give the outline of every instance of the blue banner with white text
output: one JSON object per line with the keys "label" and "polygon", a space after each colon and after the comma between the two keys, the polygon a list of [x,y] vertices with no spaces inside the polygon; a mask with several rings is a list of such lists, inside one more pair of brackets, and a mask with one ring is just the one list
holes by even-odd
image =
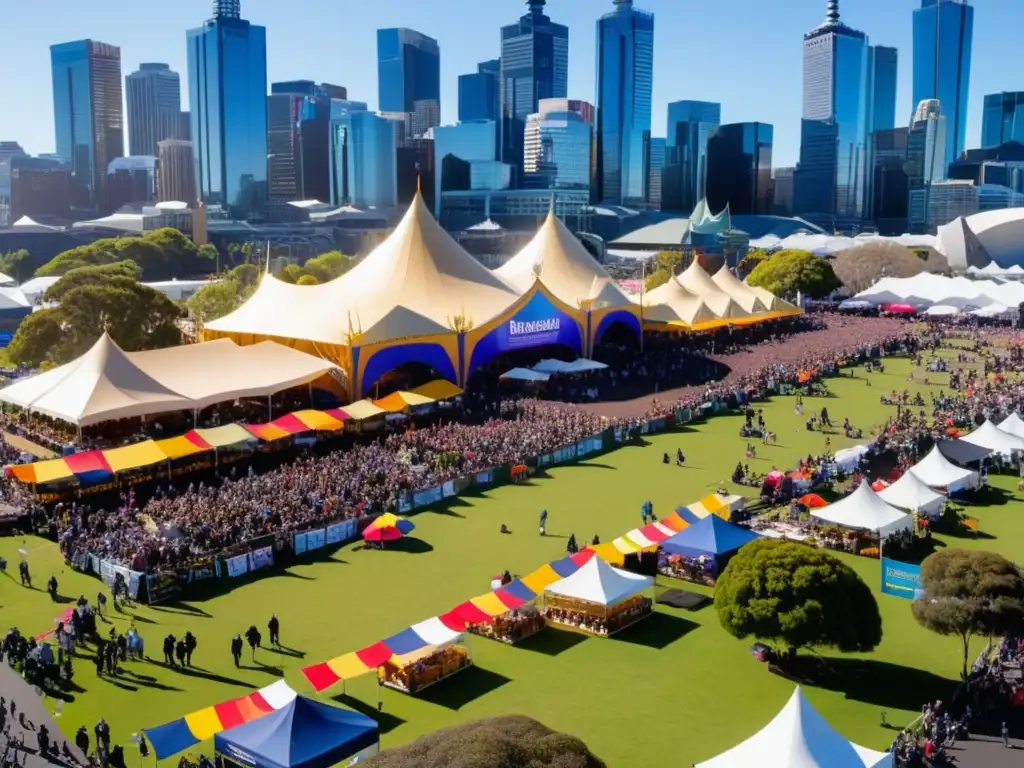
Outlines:
{"label": "blue banner with white text", "polygon": [[916,599],[921,593],[921,577],[919,565],[910,564],[887,558],[881,558],[881,565],[882,578],[881,585],[881,591],[886,594],[910,600]]}

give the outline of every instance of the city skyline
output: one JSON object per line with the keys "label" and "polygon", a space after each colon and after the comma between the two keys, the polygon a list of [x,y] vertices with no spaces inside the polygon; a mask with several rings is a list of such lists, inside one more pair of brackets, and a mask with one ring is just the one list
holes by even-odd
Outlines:
{"label": "city skyline", "polygon": [[[652,136],[665,135],[667,103],[679,100],[721,101],[723,123],[763,121],[775,125],[775,166],[793,165],[797,159],[800,133],[800,38],[823,15],[825,0],[791,0],[785,14],[765,14],[754,0],[722,0],[713,12],[664,0],[637,0],[637,8],[656,14]],[[308,15],[324,19],[325,24],[297,24],[296,14],[264,0],[246,0],[242,15],[267,29],[268,81],[310,79],[346,85],[351,97],[377,106],[376,49],[376,29],[392,26],[407,26],[437,39],[441,49],[441,122],[447,124],[457,121],[458,77],[498,54],[500,27],[525,12],[522,2],[510,0],[484,4],[452,0],[465,24],[478,32],[470,35],[455,34],[427,10],[401,0],[386,0],[342,11],[327,2],[311,0],[303,6]],[[142,61],[161,61],[180,72],[186,71],[184,31],[210,15],[210,0],[182,0],[172,17],[154,15],[123,0],[111,0],[86,20],[65,21],[60,11],[41,17],[39,11],[21,7],[13,11],[12,24],[25,23],[0,67],[7,97],[32,109],[0,112],[0,139],[19,141],[29,153],[52,152],[52,107],[44,90],[47,83],[30,63],[45,58],[50,44],[88,37],[121,46],[124,73],[134,71]],[[972,61],[965,147],[980,146],[983,95],[1024,87],[1023,67],[1009,31],[1024,22],[1024,5],[1007,0],[991,0],[975,14],[975,49]],[[906,125],[916,105],[911,104],[912,15],[920,0],[846,0],[842,19],[869,34],[872,44],[895,47],[900,51],[896,125]],[[568,97],[595,101],[595,21],[612,7],[611,0],[550,0],[544,12],[570,30]],[[671,44],[679,31],[717,24],[723,13],[730,19],[729,40],[736,53],[724,62],[714,34],[687,36],[685,46]],[[346,46],[327,46],[331,19],[343,20],[361,34],[346,36]],[[686,77],[703,54],[716,64]],[[775,50],[766,58],[753,42],[771,41]],[[182,82],[182,108],[189,105],[188,85]]]}

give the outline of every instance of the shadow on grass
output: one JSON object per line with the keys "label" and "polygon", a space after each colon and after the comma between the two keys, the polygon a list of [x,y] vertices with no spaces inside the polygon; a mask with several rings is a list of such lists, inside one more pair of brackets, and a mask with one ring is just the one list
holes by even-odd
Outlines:
{"label": "shadow on grass", "polygon": [[786,678],[805,685],[810,685],[842,693],[848,699],[880,707],[912,711],[919,710],[922,701],[945,700],[955,687],[957,681],[925,671],[877,660],[811,656],[806,654],[798,656],[795,668],[783,673]]}
{"label": "shadow on grass", "polygon": [[[231,685],[246,688],[253,688],[252,683],[238,679],[220,675],[206,671],[200,668],[192,667],[176,667],[178,673],[187,677],[193,677],[227,685]],[[240,669],[255,669],[260,670],[261,668],[240,667]]]}
{"label": "shadow on grass", "polygon": [[457,711],[468,704],[498,689],[511,681],[507,676],[475,666],[473,666],[423,691],[417,698]]}
{"label": "shadow on grass", "polygon": [[408,536],[393,542],[389,542],[385,543],[385,551],[396,552],[400,552],[408,554],[425,554],[433,551],[435,547],[421,539]]}
{"label": "shadow on grass", "polygon": [[370,717],[377,721],[380,734],[387,734],[402,725],[407,721],[385,711],[378,711],[376,707],[346,694],[340,694],[331,698],[331,700],[341,705]]}
{"label": "shadow on grass", "polygon": [[296,573],[289,569],[279,572],[278,575],[283,577],[306,581],[317,581],[316,577],[307,576],[300,574]]}
{"label": "shadow on grass", "polygon": [[955,502],[964,507],[989,507],[1004,506],[1015,500],[1014,494],[1001,488],[989,485],[974,493],[970,499],[957,498]]}
{"label": "shadow on grass", "polygon": [[151,606],[151,610],[182,615],[188,615],[206,618],[212,618],[211,614],[198,607],[180,601],[162,605]]}
{"label": "shadow on grass", "polygon": [[258,661],[251,665],[241,665],[239,669],[261,672],[273,675],[279,677],[283,677],[283,672],[280,667],[272,666]]}
{"label": "shadow on grass", "polygon": [[291,648],[286,646],[269,646],[266,650],[286,656],[299,659],[305,658],[306,653],[300,650]]}
{"label": "shadow on grass", "polygon": [[614,635],[612,639],[627,643],[649,647],[660,651],[683,637],[701,625],[679,617],[664,613],[654,612],[646,619]]}
{"label": "shadow on grass", "polygon": [[516,648],[551,656],[557,656],[583,642],[587,639],[583,634],[558,629],[554,627],[549,627],[518,644]]}
{"label": "shadow on grass", "polygon": [[184,689],[158,682],[153,679],[134,678],[130,680],[124,679],[123,672],[117,676],[113,677],[106,675],[98,677],[98,679],[121,689],[135,692],[142,688],[171,692],[182,692]]}

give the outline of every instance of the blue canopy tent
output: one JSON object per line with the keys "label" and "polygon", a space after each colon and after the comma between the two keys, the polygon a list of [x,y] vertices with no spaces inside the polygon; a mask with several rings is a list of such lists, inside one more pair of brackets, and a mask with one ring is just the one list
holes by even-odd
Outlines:
{"label": "blue canopy tent", "polygon": [[[730,555],[747,543],[760,538],[758,534],[747,528],[733,524],[715,515],[709,515],[659,544],[659,571],[665,575],[706,583],[712,583]],[[711,559],[702,566],[679,561],[697,560],[701,558]]]}
{"label": "blue canopy tent", "polygon": [[290,704],[259,719],[215,734],[215,751],[229,761],[252,768],[327,768],[359,753],[374,754],[380,738],[377,721],[360,713],[324,704],[298,695]]}

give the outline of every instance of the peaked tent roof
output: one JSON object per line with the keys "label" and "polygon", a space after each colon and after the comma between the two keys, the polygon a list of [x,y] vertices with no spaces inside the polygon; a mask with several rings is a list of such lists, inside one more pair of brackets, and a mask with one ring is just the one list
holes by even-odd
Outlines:
{"label": "peaked tent roof", "polygon": [[767,290],[759,286],[752,286],[745,282],[743,284],[756,294],[770,311],[794,314],[801,314],[801,309],[795,305],[776,296]]}
{"label": "peaked tent roof", "polygon": [[672,277],[662,285],[644,294],[644,319],[656,322],[681,322],[691,325],[717,320],[715,314],[700,297],[685,288],[676,278]]}
{"label": "peaked tent roof", "polygon": [[549,212],[545,221],[536,234],[522,250],[493,273],[522,293],[529,290],[537,278],[557,298],[573,307],[579,306],[579,300],[592,300],[595,308],[634,306],[632,302],[614,282],[611,276],[553,212]]}
{"label": "peaked tent roof", "polygon": [[104,333],[86,353],[71,362],[14,384],[0,391],[0,400],[80,426],[85,426],[109,420],[136,417],[157,412],[189,409],[193,404],[188,398],[160,383],[131,361],[130,357],[118,347],[108,334]]}
{"label": "peaked tent roof", "polygon": [[697,551],[718,555],[727,554],[760,537],[758,534],[746,528],[731,523],[713,514],[704,518],[663,542],[660,546],[667,552],[685,554],[684,550]]}
{"label": "peaked tent roof", "polygon": [[[254,764],[266,768],[324,768],[333,765],[379,742],[379,729],[376,721],[360,713],[332,706],[298,695],[290,704],[259,719],[216,733],[215,738],[215,750],[244,765]],[[243,755],[249,759],[237,759]]]}
{"label": "peaked tent roof", "polygon": [[999,453],[1008,455],[1014,451],[1024,451],[1024,439],[1002,430],[987,419],[982,425],[967,435],[960,438],[962,441],[986,448]]}
{"label": "peaked tent roof", "polygon": [[697,764],[697,768],[748,768],[753,765],[762,768],[891,768],[893,761],[892,754],[873,751],[850,742],[829,725],[804,696],[801,688],[797,687],[787,703],[775,718],[755,735],[740,744],[710,760]]}
{"label": "peaked tent roof", "polygon": [[636,574],[614,568],[599,557],[594,557],[573,574],[545,588],[544,592],[602,605],[613,605],[653,585],[654,581],[651,577]]}
{"label": "peaked tent roof", "polygon": [[713,281],[695,259],[690,265],[677,279],[684,287],[701,298],[715,314],[719,319],[733,319],[749,317],[750,313],[745,310]]}
{"label": "peaked tent roof", "polygon": [[958,466],[946,459],[936,446],[920,461],[908,470],[927,485],[934,488],[939,487],[959,487],[965,485],[969,487],[976,485],[978,478],[978,473]]}
{"label": "peaked tent roof", "polygon": [[878,532],[883,535],[896,531],[912,528],[913,523],[912,517],[882,500],[867,482],[862,482],[856,490],[831,505],[811,510],[812,517],[844,527]]}
{"label": "peaked tent roof", "polygon": [[1015,411],[1009,416],[998,424],[998,427],[1005,432],[1018,437],[1024,438],[1024,419],[1021,419]]}
{"label": "peaked tent roof", "polygon": [[907,511],[932,511],[941,506],[946,496],[933,490],[910,472],[906,472],[896,482],[879,492],[878,496],[889,505]]}
{"label": "peaked tent roof", "polygon": [[756,292],[736,278],[730,270],[724,263],[711,279],[717,286],[735,300],[748,313],[762,313],[770,311],[768,305],[760,298]]}
{"label": "peaked tent roof", "polygon": [[935,444],[945,458],[958,465],[966,465],[981,461],[993,452],[989,449],[959,439],[954,440],[941,440]]}

